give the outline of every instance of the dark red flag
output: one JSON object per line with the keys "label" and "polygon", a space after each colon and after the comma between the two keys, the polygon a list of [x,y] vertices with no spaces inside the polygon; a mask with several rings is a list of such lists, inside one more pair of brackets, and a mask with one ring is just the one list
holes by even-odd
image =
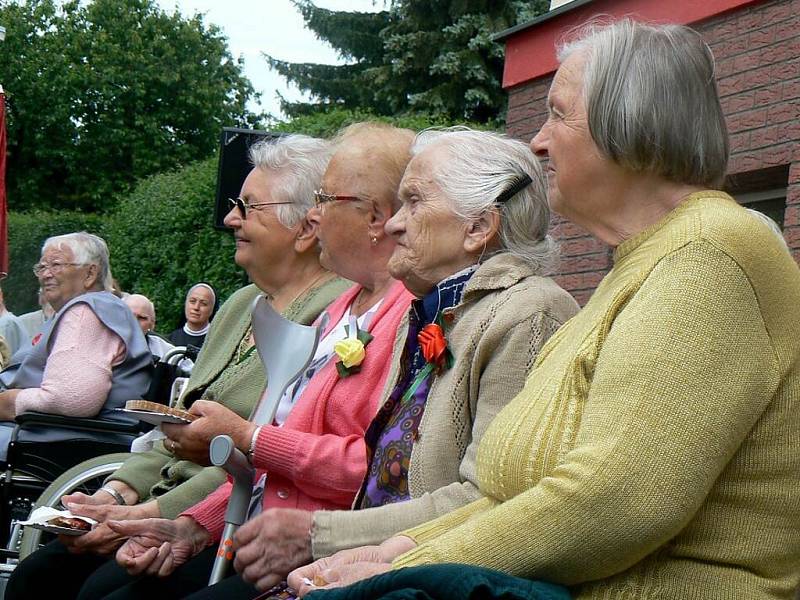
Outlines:
{"label": "dark red flag", "polygon": [[7,219],[7,204],[5,180],[6,164],[6,140],[5,117],[5,98],[1,85],[0,88],[0,279],[7,274],[9,261],[8,252]]}

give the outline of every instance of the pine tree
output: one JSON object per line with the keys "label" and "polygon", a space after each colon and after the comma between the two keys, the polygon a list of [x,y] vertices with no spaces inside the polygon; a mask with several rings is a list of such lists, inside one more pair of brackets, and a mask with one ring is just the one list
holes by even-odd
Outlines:
{"label": "pine tree", "polygon": [[380,33],[389,23],[389,11],[381,11],[376,13],[335,11],[316,7],[310,0],[295,0],[294,4],[302,14],[308,28],[315,32],[317,37],[326,41],[337,50],[341,59],[348,61],[345,65],[329,65],[310,63],[291,63],[264,55],[271,67],[302,90],[311,93],[315,103],[291,103],[282,99],[282,108],[285,113],[294,116],[311,113],[322,107],[335,107],[355,110],[368,107],[381,114],[389,113],[374,106],[374,95],[365,72],[382,64],[384,54]]}
{"label": "pine tree", "polygon": [[318,8],[309,0],[294,0],[309,27],[318,37],[330,43],[348,63],[340,66],[290,63],[267,57],[271,66],[302,90],[311,94],[312,103],[283,103],[283,110],[292,117],[332,106],[365,110],[381,115],[423,113],[447,119],[484,122],[503,117],[506,97],[501,88],[504,46],[491,40],[491,35],[547,11],[547,0],[528,2],[509,0],[389,0],[389,9],[374,13],[335,11]]}

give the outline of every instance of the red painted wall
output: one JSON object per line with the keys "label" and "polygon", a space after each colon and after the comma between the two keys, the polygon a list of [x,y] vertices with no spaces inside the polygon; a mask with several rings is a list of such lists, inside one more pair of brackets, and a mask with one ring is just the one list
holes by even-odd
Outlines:
{"label": "red painted wall", "polygon": [[[594,0],[588,4],[577,7],[527,30],[520,32],[506,40],[506,61],[504,67],[503,87],[508,87],[552,73],[557,67],[554,48],[564,33],[597,15],[603,15],[613,18],[628,17],[655,22],[690,24],[754,3],[759,0]],[[536,60],[528,59],[536,56]]]}

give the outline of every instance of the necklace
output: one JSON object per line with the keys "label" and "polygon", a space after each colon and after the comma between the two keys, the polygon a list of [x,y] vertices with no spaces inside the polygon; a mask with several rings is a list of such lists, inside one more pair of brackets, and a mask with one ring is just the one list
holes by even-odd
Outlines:
{"label": "necklace", "polygon": [[317,284],[321,282],[325,277],[332,277],[333,275],[330,271],[324,270],[318,275],[308,284],[296,294],[294,296],[285,306],[284,309],[285,310],[292,306],[297,300],[305,294]]}
{"label": "necklace", "polygon": [[252,332],[252,324],[250,324],[244,334],[237,348],[235,356],[235,363],[237,364],[241,362],[250,355],[251,352],[254,347]]}
{"label": "necklace", "polygon": [[367,291],[363,286],[351,304],[351,314],[355,314],[357,316],[361,316],[363,310],[370,307],[375,304],[378,299],[382,298],[386,290],[391,285],[392,281],[389,282],[389,283],[379,288],[377,287],[371,291]]}
{"label": "necklace", "polygon": [[[236,363],[240,363],[251,355],[255,346],[254,342],[252,324],[252,322],[245,332],[237,348],[235,359]],[[323,271],[293,297],[291,301],[287,304],[285,308],[292,306],[296,300],[309,291],[312,287],[320,282],[325,276],[332,276],[332,273],[328,271]],[[274,303],[274,299],[267,295],[267,298]]]}

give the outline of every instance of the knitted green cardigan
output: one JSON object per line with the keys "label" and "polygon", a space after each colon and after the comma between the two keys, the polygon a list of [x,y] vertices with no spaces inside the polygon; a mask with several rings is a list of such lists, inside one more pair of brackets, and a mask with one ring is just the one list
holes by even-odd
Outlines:
{"label": "knitted green cardigan", "polygon": [[[224,304],[213,321],[206,341],[199,355],[183,398],[199,396],[206,400],[216,400],[246,419],[266,388],[266,376],[257,352],[252,352],[237,363],[237,350],[250,325],[250,309],[253,301],[261,292],[255,285],[251,284],[233,294]],[[153,450],[132,456],[107,479],[122,481],[134,488],[143,502],[156,498],[162,518],[175,518],[183,511],[203,499],[225,481],[225,472],[215,467],[203,467],[188,461],[176,459],[158,442]],[[310,324],[337,297],[352,284],[348,281],[336,278],[314,288],[293,302],[282,315],[299,323]]]}

